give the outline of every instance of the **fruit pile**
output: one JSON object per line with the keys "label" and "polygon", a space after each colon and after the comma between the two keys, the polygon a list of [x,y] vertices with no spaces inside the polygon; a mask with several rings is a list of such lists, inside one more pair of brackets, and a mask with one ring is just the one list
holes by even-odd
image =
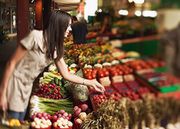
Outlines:
{"label": "fruit pile", "polygon": [[57,112],[53,115],[47,114],[49,113],[34,113],[36,114],[32,115],[31,120],[32,120],[31,125],[32,129],[40,129],[38,128],[47,129],[51,129],[52,126],[52,124],[54,129],[62,129],[64,128],[71,129],[73,125],[71,121],[70,121],[72,116],[73,115],[69,114],[63,110],[61,110]]}
{"label": "fruit pile", "polygon": [[123,75],[127,75],[132,74],[133,70],[129,67],[125,65],[120,64],[118,65],[109,66],[107,67],[108,66],[101,68],[85,68],[83,69],[84,77],[88,79],[96,79],[105,77],[109,76],[111,78],[115,76]]}
{"label": "fruit pile", "polygon": [[13,118],[1,118],[1,122],[3,123],[0,123],[0,129],[8,129],[6,128],[10,129],[8,128],[15,129],[17,128],[18,129],[24,128],[22,129],[29,129],[30,127],[30,123],[28,121],[20,120]]}
{"label": "fruit pile", "polygon": [[51,118],[52,118],[50,114],[43,112],[45,113],[34,113],[31,117],[32,121],[33,120],[36,118],[40,119],[51,120]]}
{"label": "fruit pile", "polygon": [[[95,79],[101,83],[105,87],[106,91],[102,94],[93,92],[91,94],[89,91],[86,95],[88,96],[90,94],[90,98],[92,106],[95,111],[99,110],[102,114],[93,118],[96,120],[90,121],[87,125],[95,124],[99,126],[104,122],[108,122],[104,125],[112,125],[113,121],[118,122],[113,125],[120,125],[120,122],[124,121],[130,118],[134,121],[138,118],[143,117],[139,115],[142,115],[145,111],[142,109],[149,109],[149,103],[146,103],[146,98],[143,98],[143,95],[152,91],[136,79],[135,72],[148,69],[153,69],[159,67],[164,66],[163,62],[156,60],[144,60],[138,59],[132,60],[125,62],[118,60],[128,55],[126,55],[123,51],[116,50],[111,46],[107,44],[90,44],[86,45],[79,45],[65,46],[69,47],[65,52],[65,61],[69,66],[68,70],[72,73],[77,73],[82,70],[77,71],[80,67],[83,71],[83,76],[87,79]],[[46,113],[35,113],[32,116],[32,120],[31,126],[34,128],[47,128],[60,129],[65,128],[69,129],[73,127],[74,128],[80,129],[80,126],[85,122],[89,112],[89,106],[86,104],[82,104],[78,105],[73,108],[73,101],[67,98],[68,94],[66,88],[66,84],[63,80],[61,76],[58,72],[56,66],[53,64],[49,66],[48,72],[44,72],[42,77],[40,79],[39,89],[35,90],[34,94],[38,96],[38,101],[32,102],[34,112],[48,112]],[[163,82],[160,79],[156,84],[161,86],[171,82]],[[83,94],[87,92],[81,87],[79,87],[78,92]],[[150,79],[155,75],[151,74],[146,76]],[[103,118],[105,115],[101,115],[106,113],[107,118]],[[176,81],[172,79],[172,84]],[[120,121],[116,121],[121,117]],[[99,116],[101,116],[98,122],[98,119]],[[73,121],[74,125],[70,122]],[[80,94],[82,98],[84,96]],[[113,101],[111,103],[107,101]],[[108,109],[105,107],[109,107]],[[102,110],[101,105],[103,108]]]}
{"label": "fruit pile", "polygon": [[38,118],[34,118],[33,122],[31,124],[32,129],[40,129],[38,128],[45,129],[51,129],[51,125],[52,125],[51,121],[49,119],[47,120],[43,118],[42,119]]}
{"label": "fruit pile", "polygon": [[125,65],[120,64],[116,65],[112,65],[114,66],[108,65],[110,66],[105,66],[102,68],[84,68],[83,71],[84,77],[88,79],[95,79],[99,81],[103,86],[109,86],[114,83],[119,83],[129,81],[134,81],[133,70],[127,66]]}
{"label": "fruit pile", "polygon": [[12,127],[17,126],[21,126],[21,122],[17,119],[12,119],[8,120],[8,125]]}
{"label": "fruit pile", "polygon": [[109,69],[111,77],[112,76],[120,75],[124,75],[131,74],[133,71],[131,68],[125,65],[116,65],[110,68]]}
{"label": "fruit pile", "polygon": [[108,98],[110,98],[116,101],[120,100],[121,96],[122,97],[114,88],[110,87],[106,87],[105,89],[106,89],[104,93],[104,95]]}
{"label": "fruit pile", "polygon": [[[151,91],[147,86],[144,86],[144,85],[139,82],[137,81],[139,80],[134,80],[136,81],[128,81],[124,83],[129,87],[127,88],[129,88],[133,91],[139,94],[140,95],[148,93],[152,92]],[[141,86],[139,85],[141,84]]]}
{"label": "fruit pile", "polygon": [[138,71],[142,70],[151,69],[164,66],[165,65],[163,61],[155,60],[147,60],[137,59],[139,60],[134,60],[126,62],[125,64],[133,69],[133,70]]}
{"label": "fruit pile", "polygon": [[142,101],[141,99],[134,101],[126,97],[123,98],[118,101],[112,100],[114,99],[109,99],[103,103],[102,103],[98,109],[91,113],[87,115],[86,121],[82,123],[82,129],[88,129],[92,128],[95,129],[102,128],[113,129],[118,128],[116,129],[125,128],[139,128],[137,129],[144,128],[149,128],[156,129],[154,128],[160,129],[159,126],[161,125],[161,121],[168,117],[168,121],[174,120],[177,123],[180,116],[179,107],[180,109],[180,101],[176,99],[167,97],[162,97],[160,98],[152,94],[147,94],[143,97]]}
{"label": "fruit pile", "polygon": [[81,125],[86,119],[88,110],[89,110],[89,106],[85,103],[81,103],[83,104],[80,104],[76,106],[75,106],[73,111],[74,113],[73,112],[74,122],[74,127],[72,128],[77,129],[79,129]]}
{"label": "fruit pile", "polygon": [[143,73],[140,74],[139,72],[139,76],[145,80],[145,82],[156,88],[158,90],[162,92],[167,92],[178,91],[176,90],[180,89],[180,80],[174,76],[167,73],[152,71],[153,72]]}
{"label": "fruit pile", "polygon": [[73,115],[69,113],[69,115],[66,111],[65,113],[65,110],[61,110],[57,112],[53,115],[52,116],[52,121],[55,122],[60,118],[67,119],[67,120],[71,120],[72,116]]}
{"label": "fruit pile", "polygon": [[38,87],[37,86],[35,90],[34,88],[33,94],[38,96],[41,97],[51,99],[59,99],[66,98],[68,96],[68,92],[67,91],[63,84],[63,80],[60,74],[59,72],[58,74],[57,66],[56,68],[55,64],[51,64],[48,68],[48,71],[43,73],[43,77],[40,77]]}
{"label": "fruit pile", "polygon": [[65,56],[65,60],[67,64],[77,63],[80,67],[82,67],[86,64],[91,65],[98,63],[110,62],[116,59],[121,59],[125,56],[125,52],[122,51],[118,49],[114,48],[109,44],[84,44],[82,45],[72,45],[66,46]]}
{"label": "fruit pile", "polygon": [[104,94],[95,93],[90,95],[91,102],[94,110],[96,110],[101,104],[109,99],[112,99],[116,101],[120,100],[122,97],[122,95],[120,94],[115,90],[111,87],[107,87],[104,89],[106,89],[104,93]]}
{"label": "fruit pile", "polygon": [[70,121],[66,119],[61,117],[62,118],[60,118],[55,122],[53,124],[53,129],[72,129],[73,123]]}
{"label": "fruit pile", "polygon": [[143,94],[151,92],[151,90],[146,86],[142,83],[139,82],[136,78],[133,73],[133,69],[128,66],[123,64],[119,64],[113,65],[107,64],[106,66],[102,67],[101,68],[99,64],[98,66],[100,67],[89,68],[91,67],[85,68],[83,69],[83,73],[85,78],[90,79],[95,79],[99,81],[105,88],[106,90],[104,94],[91,94],[91,96],[90,97],[92,102],[93,108],[94,109],[98,108],[99,105],[104,102],[108,99],[113,98],[111,99],[117,100],[121,99],[123,97],[127,97],[131,99],[132,100],[136,100],[140,99]]}
{"label": "fruit pile", "polygon": [[[140,98],[140,94],[137,92],[136,92],[129,88],[127,84],[125,83],[115,83],[117,84],[113,84],[113,87],[119,92],[122,97],[127,97],[131,99],[132,100],[136,100]],[[139,88],[138,91],[140,90]]]}
{"label": "fruit pile", "polygon": [[93,107],[94,110],[99,107],[101,103],[105,102],[107,99],[107,97],[103,94],[93,94],[95,95],[91,95],[90,99],[91,97],[91,100]]}
{"label": "fruit pile", "polygon": [[52,99],[59,99],[66,98],[67,96],[67,91],[65,87],[62,86],[64,85],[58,86],[55,84],[41,84],[40,83],[39,88],[35,93],[34,91],[34,95],[36,95],[40,97]]}
{"label": "fruit pile", "polygon": [[40,97],[52,99],[60,99],[64,97],[61,95],[61,90],[60,92],[61,88],[60,87],[53,84],[43,84],[39,86],[39,90],[33,94],[36,95]]}

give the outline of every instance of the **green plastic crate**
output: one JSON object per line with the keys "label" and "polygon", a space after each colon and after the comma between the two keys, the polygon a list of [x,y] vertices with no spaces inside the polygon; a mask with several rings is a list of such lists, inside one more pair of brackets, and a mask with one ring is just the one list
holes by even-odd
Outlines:
{"label": "green plastic crate", "polygon": [[167,72],[167,67],[159,67],[157,68],[153,69],[157,72]]}
{"label": "green plastic crate", "polygon": [[174,84],[176,85],[173,85],[162,87],[159,88],[160,92],[165,93],[174,92],[180,90],[180,85],[176,84],[178,85]]}

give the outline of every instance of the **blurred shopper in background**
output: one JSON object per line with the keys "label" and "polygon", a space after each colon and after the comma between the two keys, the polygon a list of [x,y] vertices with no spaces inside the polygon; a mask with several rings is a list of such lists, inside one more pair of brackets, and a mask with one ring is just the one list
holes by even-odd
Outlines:
{"label": "blurred shopper in background", "polygon": [[99,33],[102,34],[111,32],[111,18],[110,14],[105,14],[105,15],[102,22],[101,28]]}
{"label": "blurred shopper in background", "polygon": [[130,2],[132,3],[128,3],[128,7],[127,10],[128,8],[128,13],[127,17],[130,18],[131,18],[135,17],[135,13],[136,7],[134,2]]}
{"label": "blurred shopper in background", "polygon": [[73,41],[75,44],[81,44],[86,43],[86,36],[88,32],[87,28],[87,24],[85,20],[80,20],[79,22],[76,16],[73,16],[72,19],[73,22],[71,26],[72,29]]}
{"label": "blurred shopper in background", "polygon": [[166,62],[168,68],[170,72],[179,77],[180,77],[180,22],[179,25],[174,29],[170,31],[164,33],[161,38],[161,43],[160,45],[163,51],[160,51],[164,54],[161,54]]}
{"label": "blurred shopper in background", "polygon": [[72,24],[77,22],[78,20],[76,16],[72,16]]}
{"label": "blurred shopper in background", "polygon": [[3,78],[0,84],[0,108],[4,110],[4,111],[8,110],[8,117],[23,120],[26,112],[33,85],[33,82],[38,75],[53,61],[54,61],[59,71],[64,78],[65,79],[75,83],[83,84],[88,86],[88,88],[92,88],[97,91],[102,92],[104,91],[104,87],[101,84],[94,80],[88,80],[75,75],[70,73],[65,62],[63,58],[64,50],[64,39],[68,34],[71,29],[71,16],[67,13],[63,11],[59,10],[57,11],[53,11],[50,16],[48,23],[45,25],[44,30],[33,30],[23,39],[19,43],[15,52],[7,63]]}

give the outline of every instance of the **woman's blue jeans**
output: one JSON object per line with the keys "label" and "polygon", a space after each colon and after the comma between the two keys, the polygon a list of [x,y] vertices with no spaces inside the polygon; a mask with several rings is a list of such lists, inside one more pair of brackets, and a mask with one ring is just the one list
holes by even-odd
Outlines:
{"label": "woman's blue jeans", "polygon": [[17,119],[21,121],[23,121],[26,114],[26,110],[23,112],[18,112],[9,110],[8,113],[8,117],[11,118]]}

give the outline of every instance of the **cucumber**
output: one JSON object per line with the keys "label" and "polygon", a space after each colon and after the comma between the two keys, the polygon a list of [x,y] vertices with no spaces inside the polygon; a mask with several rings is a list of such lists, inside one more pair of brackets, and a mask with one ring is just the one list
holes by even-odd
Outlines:
{"label": "cucumber", "polygon": [[56,76],[54,79],[56,85],[59,85],[59,80]]}

